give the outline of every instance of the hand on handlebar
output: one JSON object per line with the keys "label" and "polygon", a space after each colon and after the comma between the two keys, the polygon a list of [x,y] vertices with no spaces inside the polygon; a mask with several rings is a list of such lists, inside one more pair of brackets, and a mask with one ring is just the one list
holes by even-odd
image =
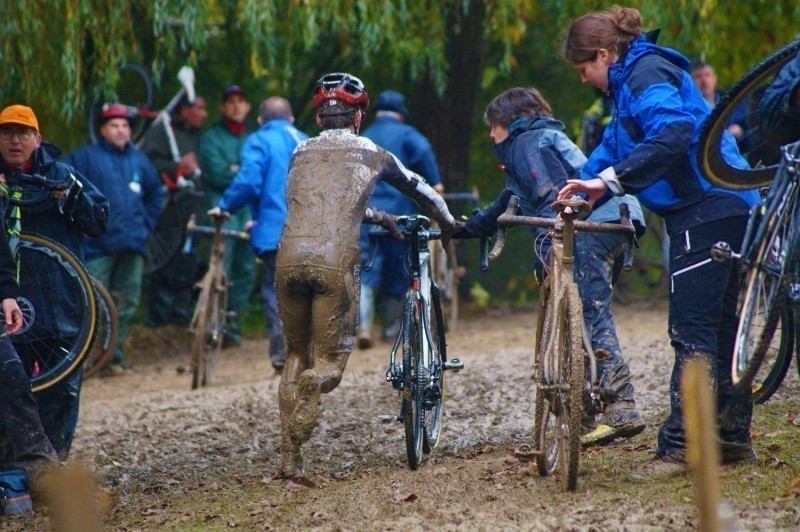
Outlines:
{"label": "hand on handlebar", "polygon": [[450,227],[441,230],[441,242],[443,247],[447,252],[449,245],[449,243],[453,236],[466,228],[466,222],[456,220]]}
{"label": "hand on handlebar", "polygon": [[567,199],[573,195],[581,193],[588,195],[588,202],[592,205],[606,194],[608,187],[603,180],[599,178],[588,180],[582,180],[578,179],[568,180],[566,185],[560,191],[557,199],[562,200]]}
{"label": "hand on handlebar", "polygon": [[222,209],[218,206],[207,211],[207,216],[214,221],[230,219],[230,213],[220,210]]}

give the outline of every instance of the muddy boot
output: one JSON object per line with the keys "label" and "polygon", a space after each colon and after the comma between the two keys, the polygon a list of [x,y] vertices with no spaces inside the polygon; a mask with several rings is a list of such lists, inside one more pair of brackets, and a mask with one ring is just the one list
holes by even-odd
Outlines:
{"label": "muddy boot", "polygon": [[300,478],[304,475],[303,466],[303,460],[301,446],[293,444],[288,438],[283,438],[286,440],[281,445],[281,462],[277,478],[288,479],[296,479]]}
{"label": "muddy boot", "polygon": [[303,372],[297,382],[297,402],[296,407],[287,421],[288,436],[298,448],[309,439],[316,425],[320,395],[320,380],[318,375],[314,370],[310,369]]}
{"label": "muddy boot", "polygon": [[646,426],[634,403],[622,402],[614,404],[607,405],[605,411],[595,429],[581,437],[581,446],[586,447],[608,444],[617,439],[632,437],[642,432]]}
{"label": "muddy boot", "polygon": [[639,466],[627,475],[627,480],[631,482],[641,482],[669,478],[685,474],[688,470],[685,463],[679,459],[668,455],[661,457],[657,457],[650,461]]}
{"label": "muddy boot", "polygon": [[357,340],[359,349],[363,350],[371,348],[373,344],[372,333],[368,330],[363,329],[358,332]]}

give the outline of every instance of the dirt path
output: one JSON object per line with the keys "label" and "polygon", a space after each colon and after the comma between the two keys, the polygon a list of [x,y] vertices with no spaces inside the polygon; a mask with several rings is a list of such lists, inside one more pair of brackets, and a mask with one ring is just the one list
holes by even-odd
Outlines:
{"label": "dirt path", "polygon": [[[495,528],[689,528],[697,524],[690,479],[634,486],[622,479],[632,465],[649,459],[655,446],[657,425],[665,417],[672,357],[666,333],[664,309],[621,309],[618,316],[619,333],[634,376],[638,402],[649,424],[646,432],[629,442],[583,453],[578,493],[564,495],[554,479],[541,478],[507,454],[509,449],[527,439],[532,425],[531,341],[535,316],[531,312],[511,313],[494,312],[462,323],[457,334],[449,336],[449,352],[467,362],[465,371],[448,379],[445,428],[440,447],[417,473],[405,466],[402,426],[380,424],[377,415],[399,411],[398,396],[383,379],[389,345],[354,353],[341,386],[323,400],[320,424],[306,448],[307,469],[318,487],[298,489],[271,478],[277,467],[279,424],[276,402],[278,379],[271,375],[265,341],[248,341],[239,349],[228,351],[218,370],[217,385],[192,393],[189,375],[175,370],[188,366],[178,344],[153,344],[134,371],[120,378],[87,381],[73,456],[86,460],[113,494],[114,508],[108,517],[110,526],[127,529],[171,529],[320,527],[324,529]],[[792,368],[790,380],[767,407],[758,407],[754,436],[764,465],[724,471],[723,484],[737,516],[747,528],[796,528],[800,520],[796,502],[783,497],[791,481],[800,474],[800,431],[790,414],[800,409],[797,374]]]}

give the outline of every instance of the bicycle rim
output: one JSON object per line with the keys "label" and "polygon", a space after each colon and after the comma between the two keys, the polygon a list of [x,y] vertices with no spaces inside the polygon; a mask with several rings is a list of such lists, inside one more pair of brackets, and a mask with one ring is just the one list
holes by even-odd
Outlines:
{"label": "bicycle rim", "polygon": [[[226,313],[226,290],[214,287],[212,293],[211,301],[207,309],[209,316],[206,322],[207,329],[203,357],[203,363],[202,386],[209,385],[216,370],[222,347],[224,332]],[[226,280],[223,276],[221,280],[222,286],[225,286]]]}
{"label": "bicycle rim", "polygon": [[565,491],[575,491],[577,487],[578,468],[580,449],[580,429],[582,405],[582,395],[584,384],[584,364],[582,303],[576,285],[570,283],[565,287],[567,292],[562,311],[562,327],[559,342],[559,359],[562,365],[559,369],[561,384],[568,385],[568,391],[558,391],[558,424],[560,432],[561,450],[561,462],[563,474],[562,485]]}
{"label": "bicycle rim", "polygon": [[794,214],[798,206],[798,196],[793,187],[778,198],[781,202],[770,217],[762,222],[768,224],[758,252],[747,274],[744,288],[745,294],[740,312],[739,326],[737,330],[732,367],[732,378],[735,385],[741,390],[749,392],[754,378],[763,360],[770,345],[785,303],[788,285],[787,266],[795,263],[799,241]]}
{"label": "bicycle rim", "polygon": [[546,355],[544,351],[549,343],[551,331],[550,314],[550,276],[544,280],[540,293],[540,301],[536,332],[536,348],[534,366],[534,375],[537,386],[536,391],[534,411],[534,430],[533,437],[534,445],[539,452],[536,456],[537,469],[541,476],[549,476],[557,469],[559,456],[559,440],[557,432],[557,423],[551,394],[540,388],[540,385],[545,384],[543,376],[543,360]]}
{"label": "bicycle rim", "polygon": [[416,294],[410,289],[406,297],[406,304],[404,318],[403,367],[403,378],[402,407],[404,422],[407,457],[410,469],[416,470],[421,460],[423,451],[423,426],[424,408],[422,404],[422,389],[418,384],[422,376],[420,372],[419,319]]}
{"label": "bicycle rim", "polygon": [[427,454],[437,447],[440,440],[442,427],[443,405],[445,394],[445,373],[443,369],[443,354],[446,348],[445,334],[440,297],[432,291],[432,308],[430,313],[431,317],[428,328],[431,335],[433,382],[438,382],[441,395],[434,405],[426,411],[424,420],[425,430],[425,436],[423,440],[423,452]]}
{"label": "bicycle rim", "polygon": [[[38,392],[53,386],[79,369],[92,347],[98,322],[96,296],[90,277],[83,265],[68,249],[44,236],[24,232],[20,237],[18,252],[22,273],[20,280],[20,291],[30,300],[35,312],[34,321],[26,331],[15,335],[11,339],[31,378],[32,392]],[[53,301],[52,294],[56,288],[69,296],[57,301]],[[36,272],[26,271],[26,264],[35,265]]]}
{"label": "bicycle rim", "polygon": [[752,69],[727,92],[706,120],[701,131],[697,148],[697,161],[702,174],[713,184],[720,187],[732,189],[748,189],[768,186],[775,176],[776,166],[742,169],[731,166],[724,158],[721,153],[723,136],[735,111],[751,96],[755,96],[756,91],[761,87],[789,61],[794,57],[800,47],[800,39],[778,50],[766,58]]}
{"label": "bicycle rim", "polygon": [[155,229],[150,233],[147,243],[147,262],[145,273],[148,274],[156,272],[163,268],[181,251],[186,239],[186,227],[189,217],[180,200],[171,199],[164,210]]}
{"label": "bicycle rim", "polygon": [[208,309],[212,287],[211,284],[211,279],[207,274],[201,283],[201,291],[196,305],[191,327],[194,334],[192,342],[191,362],[192,374],[192,380],[191,389],[196,389],[201,385],[204,368],[204,362],[205,340],[209,316]]}
{"label": "bicycle rim", "polygon": [[119,328],[117,309],[112,297],[105,287],[95,279],[93,279],[98,307],[98,322],[97,333],[94,345],[84,364],[84,378],[89,378],[105,367],[112,360],[117,345]]}
{"label": "bicycle rim", "polygon": [[[152,79],[145,68],[135,63],[126,63],[118,69],[119,80],[116,86],[116,98],[107,101],[101,92],[97,93],[89,109],[89,135],[92,143],[97,143],[99,137],[97,126],[103,105],[110,102],[119,103],[129,108],[152,109],[154,98]],[[131,142],[136,145],[141,139],[146,131],[149,120],[142,116],[134,115],[131,121]]]}
{"label": "bicycle rim", "polygon": [[751,401],[757,404],[761,404],[767,401],[780,387],[788,371],[791,361],[794,342],[794,325],[793,312],[785,305],[780,316],[779,322],[762,364],[761,369],[756,375],[752,389]]}

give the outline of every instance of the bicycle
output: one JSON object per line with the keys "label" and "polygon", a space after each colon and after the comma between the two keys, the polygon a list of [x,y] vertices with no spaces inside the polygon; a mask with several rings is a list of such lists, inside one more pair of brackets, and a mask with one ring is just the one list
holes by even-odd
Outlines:
{"label": "bicycle", "polygon": [[98,322],[96,340],[92,349],[84,363],[83,376],[85,380],[100,372],[112,359],[118,342],[118,335],[119,323],[116,305],[112,296],[100,282],[93,278],[92,279],[96,293],[96,299],[98,307]]}
{"label": "bicycle", "polygon": [[[455,240],[450,240],[446,251],[439,240],[429,242],[430,262],[433,277],[439,289],[440,293],[446,330],[451,330],[457,327],[459,306],[459,285],[461,280],[466,274],[466,268],[459,265],[457,249]],[[468,206],[468,211],[473,212],[477,209],[479,200],[476,188],[470,193],[446,193],[441,196],[448,202],[465,202]]]}
{"label": "bicycle", "polygon": [[[774,76],[786,63],[794,58],[800,49],[800,39],[773,53],[753,68],[726,94],[704,124],[697,149],[698,166],[709,181],[718,186],[734,189],[743,189],[770,186],[767,191],[762,191],[763,202],[760,208],[752,208],[739,253],[734,253],[727,243],[720,242],[713,247],[712,256],[718,260],[739,260],[745,272],[732,367],[732,381],[742,391],[753,392],[760,402],[765,401],[780,386],[791,360],[792,336],[798,336],[794,328],[799,325],[786,307],[789,300],[794,305],[800,300],[797,268],[800,257],[800,236],[796,233],[800,191],[797,186],[800,169],[800,143],[791,143],[777,149],[778,159],[772,157],[776,150],[769,132],[757,121],[748,131],[753,157],[767,157],[768,166],[760,165],[754,168],[735,168],[724,160],[721,149],[724,132],[736,107],[747,105],[749,109],[757,109],[761,95]],[[766,369],[766,378],[759,377],[759,372],[769,352],[775,355],[769,357],[770,364]],[[774,336],[781,322],[780,335]]]}
{"label": "bicycle", "polygon": [[[441,240],[441,231],[431,229],[431,219],[421,215],[399,216],[396,221],[398,230],[410,241],[410,284],[406,294],[402,324],[390,353],[390,360],[386,378],[401,395],[401,411],[399,416],[381,416],[381,421],[387,423],[396,421],[404,423],[406,452],[409,468],[416,471],[425,454],[429,454],[439,443],[442,427],[443,403],[445,392],[445,371],[460,372],[465,366],[457,357],[448,361],[441,293],[431,271],[430,241]],[[392,238],[391,232],[377,227],[370,231],[370,256],[363,269],[370,271],[375,258],[378,238]],[[488,239],[482,248],[483,255],[488,255]],[[397,356],[402,346],[402,361],[398,362]],[[488,258],[481,263],[488,264]]]}
{"label": "bicycle", "polygon": [[573,272],[573,240],[576,231],[584,231],[619,234],[629,237],[629,242],[624,254],[623,269],[630,272],[633,258],[632,251],[635,230],[626,204],[620,204],[620,224],[582,221],[591,211],[590,204],[578,197],[553,202],[552,209],[559,214],[557,218],[540,218],[514,215],[519,206],[519,198],[512,196],[506,212],[498,218],[498,236],[489,258],[495,260],[503,250],[507,228],[519,226],[553,229],[549,261],[549,273],[542,282],[535,339],[534,362],[535,397],[533,447],[526,445],[516,454],[522,459],[535,458],[540,476],[550,476],[560,467],[562,471],[562,485],[565,491],[574,491],[577,487],[581,415],[585,404],[599,411],[603,409],[595,357],[583,322],[583,306]]}
{"label": "bicycle", "polygon": [[[224,262],[227,238],[235,238],[249,241],[249,233],[241,232],[222,228],[223,216],[213,218],[214,227],[198,226],[195,220],[195,215],[191,215],[187,226],[187,234],[213,235],[211,254],[208,270],[200,281],[196,284],[200,291],[190,327],[194,335],[192,342],[192,386],[193,390],[209,384],[216,368],[226,330],[228,281],[224,268]],[[186,247],[192,244],[191,235]]]}
{"label": "bicycle", "polygon": [[[17,299],[23,316],[23,328],[10,338],[31,378],[32,392],[39,392],[51,387],[76,372],[92,348],[98,320],[95,290],[88,272],[78,258],[64,246],[42,235],[22,232],[22,208],[34,209],[50,199],[53,192],[67,192],[58,207],[67,213],[74,205],[74,201],[83,186],[72,176],[68,182],[52,182],[40,175],[28,175],[18,171],[5,175],[9,206],[6,217],[10,248],[17,264],[21,297]],[[52,301],[52,294],[47,289],[52,286],[58,286],[71,297],[60,301]],[[31,259],[38,264],[36,270],[20,276],[20,272]]]}
{"label": "bicycle", "polygon": [[[183,66],[176,75],[182,86],[162,110],[153,110],[154,96],[152,79],[145,68],[134,63],[127,63],[120,67],[118,72],[120,79],[116,103],[123,105],[131,113],[131,141],[137,148],[141,147],[146,131],[163,123],[166,132],[171,154],[176,163],[181,160],[171,124],[171,114],[185,97],[192,101],[195,97],[194,83],[195,75],[191,67]],[[196,211],[193,201],[203,194],[195,191],[191,180],[187,180],[182,176],[167,176],[162,174],[162,179],[167,187],[175,192],[168,198],[171,208],[166,208],[156,227],[149,235],[145,274],[153,273],[163,268],[183,247],[187,235],[185,229],[190,215]],[[97,92],[90,108],[89,117],[89,137],[94,144],[98,141],[97,122],[106,102],[103,93]]]}

